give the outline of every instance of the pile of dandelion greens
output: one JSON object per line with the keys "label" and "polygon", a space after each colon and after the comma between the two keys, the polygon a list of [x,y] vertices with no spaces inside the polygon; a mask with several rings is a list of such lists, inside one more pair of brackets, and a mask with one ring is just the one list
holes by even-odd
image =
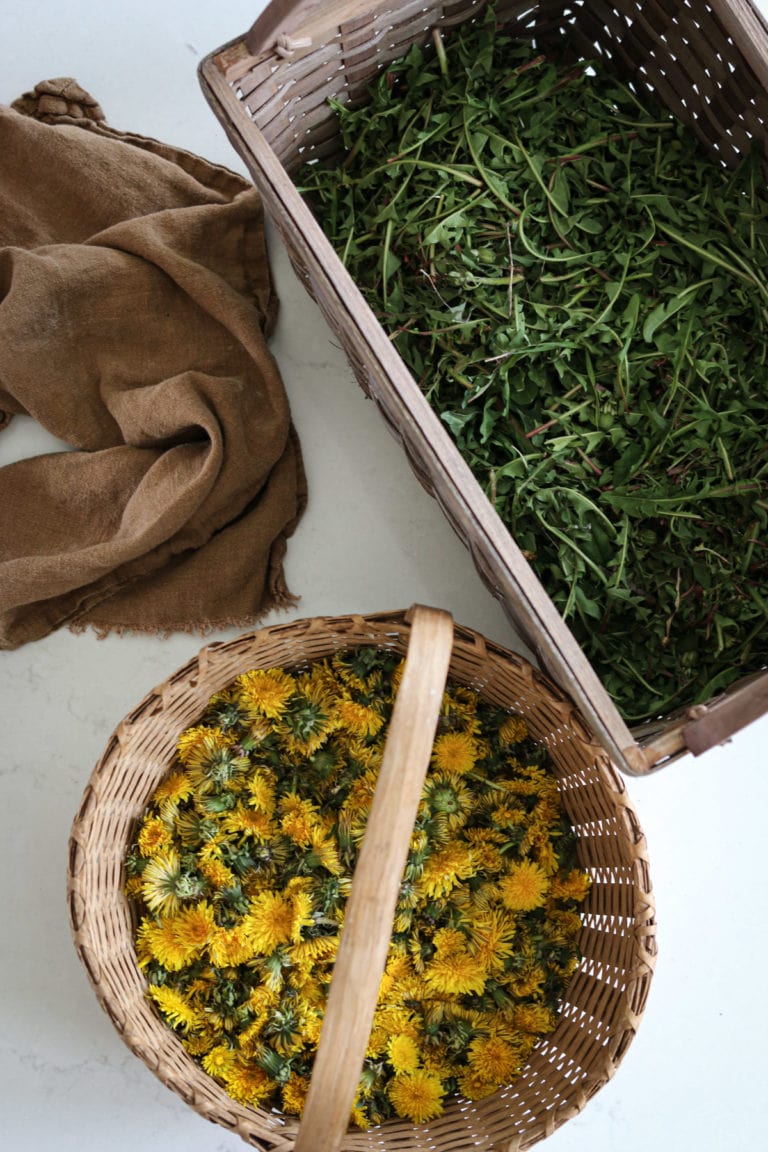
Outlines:
{"label": "pile of dandelion greens", "polygon": [[[180,734],[177,763],[154,792],[127,860],[126,893],[138,903],[137,953],[152,1002],[192,1056],[239,1102],[302,1114],[351,879],[375,786],[402,661],[390,652],[365,647],[316,662],[304,671],[252,670],[211,699],[201,722]],[[546,750],[530,738],[524,718],[483,701],[474,690],[449,683],[443,698],[429,772],[414,828],[376,1013],[352,1119],[363,1129],[395,1115],[420,1123],[441,1115],[445,1098],[455,1092],[476,1101],[515,1079],[536,1043],[553,1030],[569,980],[579,963],[580,904],[590,887],[589,875],[576,864],[576,836],[565,814]]]}
{"label": "pile of dandelion greens", "polygon": [[768,658],[766,355],[768,347],[768,213],[763,155],[756,149],[732,172],[705,153],[688,129],[598,64],[563,65],[498,32],[491,13],[428,53],[415,47],[385,70],[361,107],[336,106],[346,154],[336,166],[306,165],[297,181],[326,233],[627,720],[637,722],[708,698]]}

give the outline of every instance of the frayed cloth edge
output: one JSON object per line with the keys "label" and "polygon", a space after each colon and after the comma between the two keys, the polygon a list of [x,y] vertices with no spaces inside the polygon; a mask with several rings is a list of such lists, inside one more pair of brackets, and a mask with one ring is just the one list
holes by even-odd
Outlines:
{"label": "frayed cloth edge", "polygon": [[296,607],[300,601],[300,596],[286,592],[255,613],[212,620],[162,625],[144,625],[137,623],[122,623],[118,621],[97,624],[84,620],[73,620],[65,625],[70,632],[77,635],[92,631],[100,641],[112,635],[122,636],[139,635],[150,636],[162,640],[169,640],[173,635],[180,634],[206,637],[216,632],[231,629],[250,629],[257,626],[273,611],[287,612]]}

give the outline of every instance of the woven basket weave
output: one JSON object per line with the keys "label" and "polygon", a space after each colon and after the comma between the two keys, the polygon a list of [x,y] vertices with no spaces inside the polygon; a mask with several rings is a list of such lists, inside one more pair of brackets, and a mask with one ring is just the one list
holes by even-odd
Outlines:
{"label": "woven basket weave", "polygon": [[[351,1152],[484,1149],[488,1152],[518,1152],[546,1136],[579,1111],[614,1072],[634,1036],[645,1005],[655,957],[654,911],[644,837],[622,781],[568,699],[527,661],[466,628],[455,627],[449,669],[451,681],[475,688],[483,699],[523,715],[532,737],[547,747],[559,783],[563,805],[579,837],[579,862],[592,876],[592,888],[582,908],[581,963],[570,984],[556,1030],[538,1045],[518,1080],[491,1097],[472,1104],[454,1098],[440,1119],[422,1126],[394,1120],[370,1132],[348,1131],[341,1146]],[[407,653],[411,619],[402,612],[361,617],[313,618],[262,629],[227,642],[212,644],[147,696],[117,727],[90,779],[71,832],[68,883],[71,924],[76,947],[99,1000],[127,1045],[156,1075],[202,1115],[235,1132],[254,1147],[272,1152],[290,1152],[295,1146],[299,1126],[296,1120],[236,1103],[192,1059],[145,999],[146,981],[137,964],[134,947],[135,911],[123,893],[125,855],[153,790],[172,767],[178,734],[201,717],[210,696],[250,668],[304,668],[312,661],[362,644]]]}
{"label": "woven basket weave", "polygon": [[[545,591],[363,297],[295,189],[291,177],[308,159],[332,159],[340,150],[338,124],[328,99],[353,104],[362,100],[378,71],[414,44],[429,45],[433,29],[449,30],[480,15],[488,0],[292,0],[272,0],[248,34],[210,54],[201,64],[200,77],[205,95],[250,172],[303,284],[318,304],[350,362],[361,387],[373,399],[391,432],[401,443],[417,477],[436,501],[470,552],[478,572],[545,669],[570,692],[595,734],[623,772],[642,775],[688,750],[698,754],[768,710],[768,676],[743,682],[738,689],[691,710],[690,702],[670,716],[630,731]],[[650,89],[725,164],[734,164],[756,138],[768,146],[768,30],[749,0],[496,0],[496,16],[506,32],[543,50],[566,50],[574,59],[601,56],[618,74],[641,89]]]}

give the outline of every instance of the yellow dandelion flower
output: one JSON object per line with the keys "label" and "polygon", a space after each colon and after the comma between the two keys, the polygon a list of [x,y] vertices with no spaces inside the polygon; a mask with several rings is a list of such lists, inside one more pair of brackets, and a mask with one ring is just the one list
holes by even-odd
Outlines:
{"label": "yellow dandelion flower", "polygon": [[234,1099],[242,1103],[257,1106],[268,1098],[274,1087],[272,1080],[257,1064],[238,1059],[223,1074],[227,1093]]}
{"label": "yellow dandelion flower", "polygon": [[377,1063],[381,1061],[390,1037],[390,1033],[384,1028],[374,1024],[369,1035],[368,1043],[365,1054],[366,1058]]}
{"label": "yellow dandelion flower", "polygon": [[281,669],[252,670],[241,675],[234,681],[240,704],[250,716],[256,718],[262,716],[276,720],[284,714],[291,697],[296,692],[296,682],[290,674]]}
{"label": "yellow dandelion flower", "polygon": [[456,721],[465,731],[476,732],[480,727],[480,721],[477,714],[478,707],[480,700],[478,693],[472,688],[454,685],[450,691],[445,693],[442,704],[443,714],[456,725]]}
{"label": "yellow dandelion flower", "polygon": [[237,1055],[235,1051],[226,1045],[218,1044],[202,1057],[202,1065],[205,1071],[211,1076],[215,1078],[225,1079],[229,1072],[236,1063]]}
{"label": "yellow dandelion flower", "polygon": [[212,1029],[204,1028],[202,1031],[190,1034],[184,1037],[182,1042],[184,1047],[189,1054],[193,1056],[202,1056],[211,1050],[216,1044],[217,1038]]}
{"label": "yellow dandelion flower", "polygon": [[422,1005],[424,1023],[429,1029],[436,1030],[444,1023],[452,1023],[460,1020],[469,1023],[474,1031],[486,1028],[487,1022],[486,1014],[474,1009],[467,1007],[457,1000],[448,998],[432,998]]}
{"label": "yellow dandelion flower", "polygon": [[466,785],[462,777],[455,773],[437,772],[427,782],[422,802],[432,815],[440,817],[445,823],[448,829],[454,832],[465,824],[472,812],[474,801],[473,792]]}
{"label": "yellow dandelion flower", "polygon": [[280,802],[281,819],[280,824],[281,831],[300,847],[307,847],[311,843],[313,835],[319,826],[319,814],[317,808],[311,801],[300,798],[296,793],[290,792]]}
{"label": "yellow dandelion flower", "polygon": [[153,794],[151,800],[152,805],[158,807],[162,810],[167,806],[173,808],[186,799],[192,794],[192,784],[185,773],[178,771],[173,771],[158,785]]}
{"label": "yellow dandelion flower", "polygon": [[478,873],[494,874],[500,872],[505,866],[505,861],[500,849],[505,841],[504,834],[497,829],[485,828],[471,828],[464,831],[463,837],[471,846]]}
{"label": "yellow dandelion flower", "polygon": [[322,1012],[316,1009],[312,1010],[308,1008],[302,1014],[302,1032],[305,1043],[311,1047],[316,1048],[318,1044],[322,1027],[323,1017]]}
{"label": "yellow dandelion flower", "polygon": [[190,958],[196,954],[201,954],[205,948],[212,933],[216,927],[213,909],[207,901],[202,900],[195,905],[181,910],[171,921],[173,928],[180,946],[190,949]]}
{"label": "yellow dandelion flower", "polygon": [[[424,979],[430,991],[443,994],[458,995],[470,993],[481,994],[484,990],[488,973],[484,964],[469,952],[465,941],[464,946],[454,945],[444,948],[439,948],[425,968]],[[454,933],[455,930],[443,929],[444,933]],[[435,933],[436,938],[441,933]]]}
{"label": "yellow dandelion flower", "polygon": [[258,1056],[259,1052],[263,1049],[263,1034],[268,1018],[264,1016],[253,1021],[244,1029],[238,1035],[239,1050],[244,1057]]}
{"label": "yellow dandelion flower", "polygon": [[339,856],[337,843],[319,827],[314,827],[311,832],[309,846],[314,860],[333,875],[338,876],[342,875],[344,869]]}
{"label": "yellow dandelion flower", "polygon": [[410,929],[413,919],[413,912],[409,909],[401,909],[396,913],[393,923],[393,931],[398,934],[406,933]]}
{"label": "yellow dandelion flower", "polygon": [[512,911],[531,911],[543,905],[549,888],[549,880],[543,869],[537,864],[527,859],[512,864],[507,875],[502,877],[498,883],[502,902],[506,908]]}
{"label": "yellow dandelion flower", "polygon": [[279,1000],[279,994],[267,988],[262,984],[253,988],[250,993],[247,1002],[250,1009],[255,1015],[266,1017],[270,1010],[275,1007]]}
{"label": "yellow dandelion flower", "polygon": [[493,822],[499,829],[508,828],[516,828],[525,823],[528,815],[525,809],[512,801],[510,802],[503,802],[493,807],[490,815]]}
{"label": "yellow dandelion flower", "polygon": [[385,1003],[391,998],[395,998],[395,989],[400,983],[413,976],[413,968],[407,955],[399,951],[391,953],[380,983],[378,999],[380,1003]]}
{"label": "yellow dandelion flower", "polygon": [[555,1013],[543,1004],[531,1003],[517,1005],[514,1009],[512,1015],[512,1022],[515,1028],[523,1032],[539,1035],[547,1034],[553,1030],[557,1022]]}
{"label": "yellow dandelion flower", "polygon": [[460,731],[444,733],[438,736],[434,743],[432,761],[435,767],[440,771],[462,775],[473,770],[480,755],[480,749],[477,741],[471,734]]}
{"label": "yellow dandelion flower", "polygon": [[264,811],[245,807],[238,805],[225,816],[220,824],[226,833],[244,833],[251,836],[259,843],[266,843],[276,835],[270,816]]}
{"label": "yellow dandelion flower", "polygon": [[305,888],[301,887],[301,881],[297,878],[286,886],[286,895],[289,895],[293,908],[293,919],[291,931],[291,941],[296,944],[301,938],[301,933],[304,928],[314,927],[313,905],[312,896]]}
{"label": "yellow dandelion flower", "polygon": [[137,875],[128,878],[125,883],[124,888],[124,893],[128,899],[140,899],[142,891],[142,883],[141,876]]}
{"label": "yellow dandelion flower", "polygon": [[[212,916],[206,925],[203,939],[199,943],[199,937],[205,917],[202,913],[200,924],[192,927],[190,936],[183,933],[186,925],[185,913],[181,912],[176,916],[169,917],[159,922],[144,921],[139,934],[143,948],[168,971],[180,971],[199,956],[205,945],[209,933],[213,928]],[[194,924],[197,920],[194,907],[188,911],[192,918],[190,923]],[[197,930],[198,939],[194,938]]]}
{"label": "yellow dandelion flower", "polygon": [[372,770],[373,779],[376,780],[376,774],[380,768],[383,754],[383,742],[376,742],[367,744],[351,736],[342,729],[336,733],[335,739],[338,745],[344,752],[349,760],[361,765],[364,771]]}
{"label": "yellow dandelion flower", "polygon": [[262,716],[250,717],[246,730],[247,735],[250,742],[255,749],[273,734],[273,723],[269,718]]}
{"label": "yellow dandelion flower", "polygon": [[207,712],[223,712],[230,708],[234,705],[234,698],[230,685],[215,693],[209,698]]}
{"label": "yellow dandelion flower", "polygon": [[487,1081],[473,1068],[467,1066],[457,1077],[458,1090],[462,1096],[471,1101],[478,1101],[491,1095],[499,1088],[499,1084]]}
{"label": "yellow dandelion flower", "polygon": [[205,879],[216,889],[224,889],[232,887],[236,881],[234,873],[220,859],[212,858],[198,860],[198,869]]}
{"label": "yellow dandelion flower", "polygon": [[251,960],[256,954],[258,950],[251,938],[244,920],[230,927],[217,926],[211,934],[209,941],[209,954],[211,963],[217,967],[233,967]]}
{"label": "yellow dandelion flower", "polygon": [[218,727],[210,727],[203,725],[197,725],[186,730],[178,737],[177,750],[179,758],[183,764],[187,765],[194,761],[198,761],[200,757],[207,758],[214,751],[224,748],[232,747],[234,740],[234,736],[225,733]]}
{"label": "yellow dandelion flower", "polygon": [[364,738],[375,736],[381,729],[384,723],[384,717],[374,709],[349,699],[342,699],[336,706],[336,711],[340,725],[354,736]]}
{"label": "yellow dandelion flower", "polygon": [[295,964],[300,965],[310,964],[314,965],[334,960],[338,949],[339,936],[335,935],[306,938],[293,945],[290,950],[291,958]]}
{"label": "yellow dandelion flower", "polygon": [[147,995],[157,1006],[163,1016],[172,1027],[180,1029],[185,1032],[190,1032],[202,1026],[202,1019],[199,1013],[182,993],[170,986],[149,985]]}
{"label": "yellow dandelion flower", "polygon": [[248,780],[249,804],[269,816],[274,812],[276,800],[275,799],[276,781],[273,773],[262,767],[257,767],[251,773]]}
{"label": "yellow dandelion flower", "polygon": [[584,871],[575,869],[565,875],[556,877],[552,882],[549,894],[551,898],[581,902],[591,890],[592,882],[590,875]]}
{"label": "yellow dandelion flower", "polygon": [[303,730],[297,718],[297,724],[299,731],[298,736],[285,721],[279,726],[278,732],[283,743],[283,751],[288,762],[292,764],[301,764],[320,750],[334,731],[335,725],[328,717],[324,715],[315,721],[311,731]]}
{"label": "yellow dandelion flower", "polygon": [[145,857],[149,857],[172,847],[172,837],[169,829],[160,817],[155,816],[146,818],[139,833],[137,843],[140,854]]}
{"label": "yellow dandelion flower", "polygon": [[420,1033],[418,1021],[412,1010],[393,998],[391,1002],[380,1003],[375,1014],[375,1023],[386,1032],[386,1042],[395,1034],[407,1035],[414,1039],[418,1039]]}
{"label": "yellow dandelion flower", "polygon": [[500,829],[482,827],[478,828],[473,827],[465,830],[463,836],[471,845],[490,844],[497,846],[503,846],[507,841],[507,836]]}
{"label": "yellow dandelion flower", "polygon": [[370,1127],[368,1118],[358,1103],[354,1103],[350,1116],[350,1123],[362,1130],[366,1130]]}
{"label": "yellow dandelion flower", "polygon": [[558,945],[576,941],[581,931],[582,923],[579,913],[566,909],[555,909],[550,912],[547,918],[546,926],[551,942]]}
{"label": "yellow dandelion flower", "polygon": [[520,972],[508,977],[505,984],[516,996],[523,999],[541,995],[546,978],[546,974],[541,966],[534,964],[524,966]]}
{"label": "yellow dandelion flower", "polygon": [[347,829],[361,824],[364,832],[364,822],[367,818],[375,790],[378,777],[378,773],[373,769],[369,769],[352,782],[343,806],[339,815],[339,829]]}
{"label": "yellow dandelion flower", "polygon": [[278,892],[264,891],[255,896],[251,901],[246,919],[248,936],[252,943],[254,952],[269,956],[280,944],[286,944],[299,939],[301,915],[297,913],[296,901]]}
{"label": "yellow dandelion flower", "polygon": [[446,845],[430,855],[425,862],[423,871],[418,883],[418,889],[430,898],[446,896],[459,882],[472,876],[476,869],[471,847],[459,841],[455,841]]}
{"label": "yellow dandelion flower", "polygon": [[151,858],[141,874],[142,884],[142,898],[150,910],[157,913],[175,913],[180,905],[177,889],[182,874],[180,856],[173,850],[169,850]]}
{"label": "yellow dandelion flower", "polygon": [[226,838],[222,831],[217,833],[204,841],[196,850],[198,863],[213,860],[221,860],[222,847],[226,842]]}
{"label": "yellow dandelion flower", "polygon": [[418,1124],[434,1119],[443,1113],[443,1087],[441,1081],[433,1074],[418,1070],[412,1073],[395,1076],[388,1087],[388,1095],[397,1115]]}
{"label": "yellow dandelion flower", "polygon": [[413,971],[411,963],[407,953],[401,944],[391,944],[389,953],[386,964],[386,972],[396,981],[400,981],[412,975]]}
{"label": "yellow dandelion flower", "polygon": [[274,884],[277,871],[274,860],[267,869],[266,866],[258,871],[247,872],[240,880],[242,891],[247,898],[252,898],[261,891],[271,888]]}
{"label": "yellow dandelion flower", "polygon": [[396,1074],[415,1072],[419,1064],[419,1050],[412,1036],[401,1033],[391,1036],[387,1045],[387,1059]]}
{"label": "yellow dandelion flower", "polygon": [[211,734],[203,738],[188,750],[186,763],[187,771],[194,790],[199,798],[205,797],[216,785],[225,784],[230,788],[234,787],[238,776],[242,776],[250,767],[248,757],[237,751],[233,744],[234,737],[211,730]]}
{"label": "yellow dandelion flower", "polygon": [[283,1110],[288,1114],[301,1116],[305,1105],[310,1081],[305,1077],[292,1073],[282,1089]]}
{"label": "yellow dandelion flower", "polygon": [[528,727],[526,722],[520,715],[510,714],[499,727],[498,734],[500,741],[504,744],[509,745],[521,743],[528,737]]}
{"label": "yellow dandelion flower", "polygon": [[456,1071],[449,1051],[446,1045],[430,1043],[424,1046],[421,1055],[422,1068],[444,1082],[454,1076]]}
{"label": "yellow dandelion flower", "polygon": [[441,955],[463,953],[467,951],[468,943],[467,937],[461,930],[451,927],[446,927],[437,930],[434,934],[433,941],[436,952]]}
{"label": "yellow dandelion flower", "polygon": [[504,960],[513,954],[517,926],[515,919],[494,907],[479,915],[471,921],[470,934],[470,949],[490,973],[504,967]]}
{"label": "yellow dandelion flower", "polygon": [[135,939],[137,962],[140,968],[144,968],[155,959],[149,941],[148,935],[155,922],[151,918],[145,917],[140,922],[135,935]]}
{"label": "yellow dandelion flower", "polygon": [[468,1061],[475,1073],[487,1082],[500,1085],[509,1083],[520,1070],[519,1054],[512,1045],[499,1036],[489,1036],[485,1037],[476,1037],[469,1046]]}
{"label": "yellow dandelion flower", "polygon": [[[537,862],[548,877],[554,876],[558,870],[559,862],[553,845],[546,831],[539,834],[535,834],[529,838],[530,848]],[[525,839],[520,846],[522,851],[526,851],[528,846]]]}

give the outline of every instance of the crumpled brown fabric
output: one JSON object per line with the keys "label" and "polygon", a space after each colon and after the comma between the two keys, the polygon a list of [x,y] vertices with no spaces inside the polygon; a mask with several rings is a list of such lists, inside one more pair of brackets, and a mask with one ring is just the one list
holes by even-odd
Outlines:
{"label": "crumpled brown fabric", "polygon": [[227,170],[156,141],[108,128],[97,102],[70,79],[47,81],[0,113],[0,428],[15,414],[26,413],[72,448],[0,467],[0,648],[12,649],[63,626],[166,632],[251,624],[272,607],[294,602],[283,582],[284,548],[306,504],[304,472],[283,384],[266,342],[275,314],[260,200],[251,185]]}

